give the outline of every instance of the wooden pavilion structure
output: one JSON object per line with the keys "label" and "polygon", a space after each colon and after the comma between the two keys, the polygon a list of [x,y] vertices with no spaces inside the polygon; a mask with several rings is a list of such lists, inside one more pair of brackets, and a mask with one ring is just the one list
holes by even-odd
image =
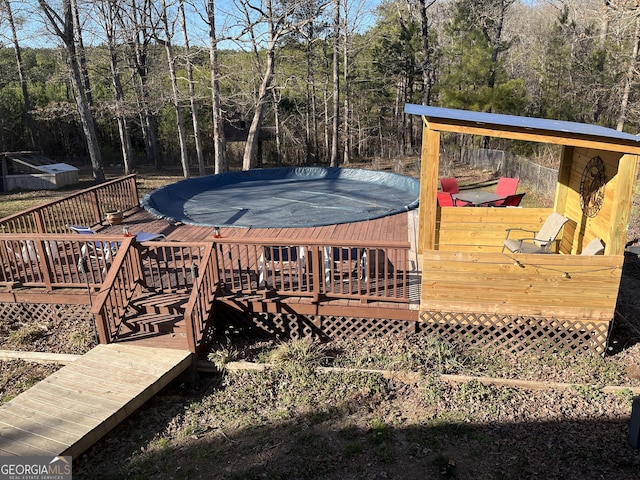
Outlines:
{"label": "wooden pavilion structure", "polygon": [[[420,254],[421,286],[420,319],[422,328],[457,343],[502,345],[524,350],[545,346],[562,349],[604,353],[615,310],[623,264],[627,229],[629,225],[640,151],[640,137],[592,125],[406,104],[405,112],[420,115],[423,121],[423,136],[418,250]],[[561,145],[560,166],[553,208],[438,208],[436,201],[438,186],[441,136],[449,132]],[[558,255],[502,252],[502,245],[507,229],[517,227],[537,231],[552,211],[568,218],[553,252]],[[593,238],[600,238],[605,245],[604,256],[581,255],[582,250]]]}

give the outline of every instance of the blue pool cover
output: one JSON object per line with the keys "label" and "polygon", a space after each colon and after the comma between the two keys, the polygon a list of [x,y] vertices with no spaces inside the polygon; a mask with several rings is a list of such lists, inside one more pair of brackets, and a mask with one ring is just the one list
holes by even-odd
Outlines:
{"label": "blue pool cover", "polygon": [[419,189],[419,180],[387,172],[342,168],[293,167],[289,168],[255,169],[187,179],[160,188],[145,196],[141,205],[150,213],[171,222],[205,226],[260,228],[307,227],[339,224],[373,219],[409,210],[418,207]]}

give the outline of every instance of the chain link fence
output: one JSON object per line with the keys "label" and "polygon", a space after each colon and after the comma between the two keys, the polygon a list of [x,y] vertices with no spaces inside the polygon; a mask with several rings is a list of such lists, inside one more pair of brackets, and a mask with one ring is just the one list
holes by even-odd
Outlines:
{"label": "chain link fence", "polygon": [[496,176],[502,176],[519,178],[521,182],[529,184],[538,192],[542,194],[554,194],[556,187],[558,176],[558,170],[542,166],[535,163],[530,160],[513,155],[500,150],[463,148],[453,152],[448,152],[454,154],[454,161],[466,164],[487,171],[496,172]]}

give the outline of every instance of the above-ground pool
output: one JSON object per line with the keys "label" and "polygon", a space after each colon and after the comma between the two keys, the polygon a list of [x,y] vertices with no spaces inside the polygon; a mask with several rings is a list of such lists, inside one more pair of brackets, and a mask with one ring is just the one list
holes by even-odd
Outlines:
{"label": "above-ground pool", "polygon": [[419,189],[419,180],[388,172],[343,168],[298,167],[290,168],[256,169],[187,179],[160,188],[145,196],[141,205],[154,215],[172,222],[205,226],[259,228],[280,227],[310,227],[355,222],[373,219],[409,210],[418,207]]}

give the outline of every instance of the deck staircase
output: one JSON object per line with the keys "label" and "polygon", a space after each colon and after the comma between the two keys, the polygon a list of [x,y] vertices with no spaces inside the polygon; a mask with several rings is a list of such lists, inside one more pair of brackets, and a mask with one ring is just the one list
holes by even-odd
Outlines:
{"label": "deck staircase", "polygon": [[186,348],[187,334],[185,318],[185,307],[190,296],[185,293],[159,292],[151,291],[145,293],[134,299],[128,304],[124,313],[120,329],[114,342],[144,341],[148,344],[156,343],[166,347],[171,340],[175,348]]}

